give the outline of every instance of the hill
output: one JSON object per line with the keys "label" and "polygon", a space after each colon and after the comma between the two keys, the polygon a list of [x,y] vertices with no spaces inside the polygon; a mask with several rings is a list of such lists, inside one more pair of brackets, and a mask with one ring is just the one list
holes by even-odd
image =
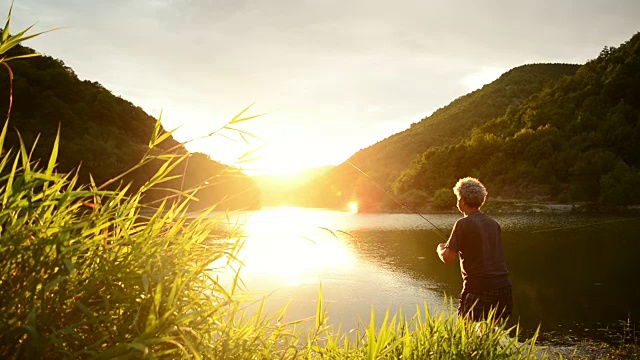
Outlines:
{"label": "hill", "polygon": [[[79,79],[73,71],[60,60],[45,56],[12,62],[13,75],[13,102],[6,144],[14,147],[19,146],[18,131],[28,149],[38,140],[33,155],[37,159],[48,159],[57,133],[60,127],[60,144],[57,169],[61,172],[69,172],[79,167],[80,180],[88,184],[90,174],[98,185],[105,182],[136,164],[148,150],[148,146],[156,121],[139,107],[115,95],[98,83]],[[186,172],[183,164],[173,171],[174,175],[185,175],[184,180],[177,179],[165,185],[178,190],[213,178],[217,184],[200,192],[199,208],[209,206],[223,199],[227,199],[221,206],[225,208],[256,207],[259,202],[259,193],[251,179],[230,167],[214,161],[204,154],[191,154]],[[127,176],[125,182],[133,182],[133,190],[148,180],[160,165],[157,161]],[[2,71],[0,75],[0,113],[7,114],[10,96],[10,81],[8,72]],[[159,146],[159,150],[175,149],[175,154],[187,154],[186,150],[172,137]],[[33,49],[17,46],[9,55],[34,53]],[[160,197],[167,193],[156,192],[152,197]]]}
{"label": "hill", "polygon": [[450,188],[457,178],[464,176],[478,177],[491,188],[494,197],[545,200],[563,202],[585,201],[601,207],[611,207],[640,203],[640,90],[640,32],[618,47],[605,47],[597,58],[585,64],[572,76],[567,76],[549,85],[526,101],[483,125],[459,143],[432,148],[420,155],[395,181],[394,188],[400,195],[420,192],[429,198],[440,188]]}
{"label": "hill", "polygon": [[[539,92],[548,84],[565,76],[573,75],[579,67],[578,65],[559,64],[535,64],[517,67],[505,73],[492,83],[459,98],[408,128],[354,154],[348,161],[363,171],[382,187],[388,190],[401,172],[405,170],[414,158],[431,148],[456,144],[471,135],[473,130],[517,107],[531,96]],[[376,211],[396,207],[380,189],[348,163],[343,163],[330,171],[324,176],[300,188],[296,195],[303,204],[310,206],[341,207],[349,201],[356,200],[360,203],[360,209],[366,211]]]}

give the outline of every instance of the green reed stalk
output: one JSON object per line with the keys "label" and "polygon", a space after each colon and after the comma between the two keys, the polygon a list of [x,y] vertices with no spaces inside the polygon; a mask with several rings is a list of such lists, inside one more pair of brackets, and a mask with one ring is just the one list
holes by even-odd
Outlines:
{"label": "green reed stalk", "polygon": [[[506,328],[504,323],[494,321],[495,314],[491,313],[487,321],[475,322],[456,318],[454,305],[450,302],[443,313],[431,314],[425,303],[423,313],[418,306],[415,314],[411,319],[403,316],[402,312],[392,316],[387,311],[381,323],[376,323],[375,314],[372,308],[370,324],[362,324],[353,334],[346,334],[324,327],[310,331],[315,335],[309,338],[303,358],[348,359],[545,359],[562,357],[535,346],[537,333],[531,338],[519,343],[518,336],[519,332],[517,328]],[[317,314],[316,316],[326,317],[326,314]]]}
{"label": "green reed stalk", "polygon": [[[127,197],[127,187],[109,191],[98,190],[96,186],[78,186],[76,175],[54,173],[51,160],[47,169],[39,169],[23,145],[17,152],[5,154],[0,163],[2,203],[0,210],[0,294],[0,354],[27,358],[92,356],[110,358],[117,356],[136,357],[143,353],[180,354],[198,357],[201,350],[200,332],[213,326],[214,314],[224,314],[233,298],[217,282],[210,263],[237,252],[238,242],[211,236],[218,220],[207,217],[207,211],[194,219],[187,220],[186,212],[188,199],[171,203],[163,203],[150,215],[142,215],[144,190]],[[144,189],[149,189],[163,180],[171,165],[161,167]],[[0,138],[1,146],[8,128],[6,123]],[[56,144],[52,158],[56,156]],[[177,162],[170,159],[166,164]]]}

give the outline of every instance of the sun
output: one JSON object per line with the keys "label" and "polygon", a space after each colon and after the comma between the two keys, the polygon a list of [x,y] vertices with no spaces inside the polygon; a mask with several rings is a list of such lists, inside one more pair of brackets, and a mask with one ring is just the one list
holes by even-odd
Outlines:
{"label": "sun", "polygon": [[348,204],[348,208],[351,213],[358,213],[359,211],[358,203],[356,202],[351,202]]}

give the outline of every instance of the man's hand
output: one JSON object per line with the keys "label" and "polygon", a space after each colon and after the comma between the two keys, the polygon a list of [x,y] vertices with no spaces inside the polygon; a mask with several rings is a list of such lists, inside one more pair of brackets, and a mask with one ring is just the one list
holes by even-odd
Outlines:
{"label": "man's hand", "polygon": [[454,260],[456,256],[456,252],[450,249],[445,247],[447,245],[443,243],[439,243],[437,248],[437,252],[440,259],[446,264],[450,263]]}

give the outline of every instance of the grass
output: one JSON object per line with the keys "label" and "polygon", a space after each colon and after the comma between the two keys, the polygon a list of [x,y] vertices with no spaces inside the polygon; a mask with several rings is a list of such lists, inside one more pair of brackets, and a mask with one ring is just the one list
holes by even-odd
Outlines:
{"label": "grass", "polygon": [[[102,191],[94,184],[87,186],[79,185],[74,174],[57,174],[54,169],[57,142],[48,165],[45,169],[32,162],[24,146],[16,152],[8,151],[0,163],[1,183],[0,236],[0,292],[4,294],[0,300],[0,354],[6,357],[42,358],[47,356],[76,358],[86,356],[110,358],[140,352],[198,354],[198,334],[211,327],[211,315],[224,312],[233,296],[218,286],[213,275],[217,269],[210,269],[209,264],[224,256],[233,255],[240,243],[226,239],[212,239],[210,234],[215,221],[206,219],[207,212],[187,222],[186,207],[189,197],[177,202],[164,202],[149,215],[142,215],[144,191],[161,182],[167,171],[181,159],[169,158],[150,182],[138,193],[127,197],[127,186],[115,191]],[[6,123],[0,138],[1,145],[7,130]]]}
{"label": "grass", "polygon": [[[390,316],[388,311],[380,323],[376,323],[375,314],[372,308],[370,323],[357,329],[354,336],[347,336],[328,327],[317,326],[308,342],[308,349],[313,358],[344,359],[512,359],[547,358],[547,353],[535,346],[536,336],[519,343],[516,329],[506,329],[504,323],[495,324],[492,313],[484,323],[457,319],[451,302],[447,311],[431,315],[426,304],[422,310],[417,306],[415,316],[408,318],[401,313]],[[316,319],[326,317],[322,311],[318,310]],[[516,336],[509,336],[514,331]]]}

